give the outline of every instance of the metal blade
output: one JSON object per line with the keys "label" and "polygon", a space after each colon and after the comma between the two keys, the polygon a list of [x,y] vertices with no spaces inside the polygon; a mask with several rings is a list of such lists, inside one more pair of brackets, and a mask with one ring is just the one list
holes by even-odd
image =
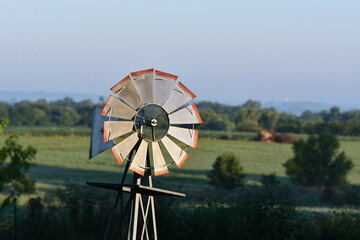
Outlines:
{"label": "metal blade", "polygon": [[136,111],[129,106],[118,99],[111,95],[110,95],[102,110],[101,115],[106,116],[120,118],[129,120],[133,118],[135,116],[136,112]]}
{"label": "metal blade", "polygon": [[122,80],[112,87],[110,90],[114,92],[117,96],[123,100],[134,109],[138,109],[145,104],[141,101],[141,100],[139,95],[130,76],[127,76]]}
{"label": "metal blade", "polygon": [[120,164],[126,159],[130,152],[135,146],[139,139],[138,134],[136,133],[134,133],[128,137],[121,142],[119,143],[111,149],[119,165]]}
{"label": "metal blade", "polygon": [[163,175],[164,174],[169,173],[169,171],[163,156],[160,148],[158,142],[152,142],[152,150],[153,154],[154,170],[155,176]]}
{"label": "metal blade", "polygon": [[92,127],[91,134],[91,138],[89,155],[89,159],[93,158],[94,157],[104,151],[114,146],[114,143],[111,141],[104,143],[103,140],[103,122],[109,118],[100,115],[101,111],[101,107],[95,107],[94,109]]}
{"label": "metal blade", "polygon": [[147,152],[148,142],[144,140],[142,140],[134,158],[131,164],[129,169],[139,174],[140,175],[144,176],[145,172],[146,162]]}
{"label": "metal blade", "polygon": [[187,145],[192,147],[196,149],[198,148],[198,130],[183,128],[178,127],[170,126],[168,132],[168,134],[174,137]]}
{"label": "metal blade", "polygon": [[162,106],[166,100],[169,96],[175,84],[178,77],[174,75],[156,70],[155,71],[154,94],[155,99],[155,103]]}
{"label": "metal blade", "polygon": [[169,117],[170,124],[199,124],[203,123],[202,119],[197,108],[195,104],[191,104],[193,105],[188,106],[170,114]]}
{"label": "metal blade", "polygon": [[104,137],[103,141],[106,142],[126,134],[132,131],[133,130],[134,124],[133,122],[123,121],[105,121],[104,124]]}
{"label": "metal blade", "polygon": [[154,69],[147,69],[149,70],[137,71],[139,72],[134,72],[130,74],[136,88],[140,96],[142,102],[147,103],[154,103]]}
{"label": "metal blade", "polygon": [[176,164],[180,169],[182,166],[189,156],[189,155],[176,144],[168,137],[166,136],[164,137],[163,137],[161,141],[165,147]]}
{"label": "metal blade", "polygon": [[167,113],[171,113],[196,97],[195,95],[180,82],[178,82],[168,98],[164,104],[163,107]]}

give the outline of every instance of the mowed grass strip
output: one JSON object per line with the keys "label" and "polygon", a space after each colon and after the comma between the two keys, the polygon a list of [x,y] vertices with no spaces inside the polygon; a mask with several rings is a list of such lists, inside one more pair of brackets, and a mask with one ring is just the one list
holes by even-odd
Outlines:
{"label": "mowed grass strip", "polygon": [[[267,143],[248,141],[239,141],[199,139],[199,150],[187,149],[190,156],[181,169],[178,169],[174,164],[170,166],[170,173],[162,176],[154,177],[154,185],[161,187],[165,187],[170,189],[188,191],[200,191],[209,188],[207,176],[206,176],[217,156],[225,152],[232,152],[241,158],[241,163],[247,176],[246,177],[250,182],[258,180],[261,174],[266,174],[275,173],[283,182],[288,182],[282,164],[293,155],[291,147],[291,144],[285,144]],[[42,190],[47,191],[53,187],[63,186],[67,182],[84,183],[88,181],[120,182],[125,164],[118,165],[110,150],[106,151],[92,159],[88,161],[90,138],[73,136],[66,137],[46,136],[21,136],[19,142],[25,146],[30,144],[37,149],[36,159],[32,160],[33,165],[30,170],[31,176],[37,180],[39,186]],[[349,179],[352,184],[360,184],[360,141],[341,141],[341,149],[353,160],[355,167],[350,173]],[[4,144],[6,136],[0,136],[0,147]]]}

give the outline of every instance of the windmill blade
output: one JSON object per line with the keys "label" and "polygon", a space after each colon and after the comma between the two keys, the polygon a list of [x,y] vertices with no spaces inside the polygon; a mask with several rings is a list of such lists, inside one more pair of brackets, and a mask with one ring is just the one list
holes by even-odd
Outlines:
{"label": "windmill blade", "polygon": [[198,130],[183,128],[178,127],[170,126],[168,132],[168,134],[179,140],[187,145],[192,147],[196,149],[198,148]]}
{"label": "windmill blade", "polygon": [[147,103],[154,103],[154,69],[147,69],[149,70],[137,71],[139,72],[134,72],[130,74],[136,88],[140,96],[142,102]]}
{"label": "windmill blade", "polygon": [[180,82],[179,81],[164,104],[163,107],[166,111],[166,112],[171,113],[196,97],[195,95]]}
{"label": "windmill blade", "polygon": [[131,164],[129,169],[139,174],[140,175],[144,176],[145,172],[146,161],[147,153],[148,142],[144,140],[142,140],[134,158]]}
{"label": "windmill blade", "polygon": [[104,151],[114,146],[114,144],[112,141],[106,142],[105,143],[101,140],[105,137],[103,137],[103,123],[108,118],[100,115],[101,111],[101,107],[95,107],[94,109],[92,127],[91,134],[91,138],[89,155],[89,159],[93,158],[94,157]]}
{"label": "windmill blade", "polygon": [[154,170],[155,176],[163,175],[164,174],[169,173],[169,171],[163,156],[160,148],[158,142],[152,142],[152,150],[153,154]]}
{"label": "windmill blade", "polygon": [[169,117],[170,124],[199,124],[203,123],[202,119],[198,110],[195,104],[191,104],[193,105],[188,106],[170,114]]}
{"label": "windmill blade", "polygon": [[139,139],[137,133],[134,133],[128,137],[121,142],[116,145],[111,149],[118,163],[118,164],[122,164],[122,163],[129,154],[130,152],[135,146]]}
{"label": "windmill blade", "polygon": [[175,84],[178,77],[174,75],[156,70],[155,71],[154,94],[155,99],[155,103],[161,106],[165,103],[166,100],[169,96]]}
{"label": "windmill blade", "polygon": [[111,95],[110,95],[102,110],[101,115],[106,116],[120,118],[129,120],[133,118],[135,116],[136,112],[136,111],[129,106],[118,99]]}
{"label": "windmill blade", "polygon": [[104,124],[104,136],[103,141],[106,142],[126,134],[132,131],[134,126],[134,124],[133,122],[125,121],[105,121]]}
{"label": "windmill blade", "polygon": [[112,91],[134,109],[137,109],[144,105],[144,104],[141,100],[139,95],[130,76],[129,75],[115,85],[110,89]]}
{"label": "windmill blade", "polygon": [[182,166],[189,156],[189,155],[176,144],[168,137],[166,136],[164,137],[163,137],[161,141],[165,147],[176,164],[180,169]]}

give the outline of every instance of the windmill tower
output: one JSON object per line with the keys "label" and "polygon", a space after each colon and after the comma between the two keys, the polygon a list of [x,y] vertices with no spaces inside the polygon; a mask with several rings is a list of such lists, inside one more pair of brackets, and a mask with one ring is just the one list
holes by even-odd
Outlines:
{"label": "windmill tower", "polygon": [[[95,108],[94,115],[89,158],[92,158],[98,154],[110,148],[118,164],[126,164],[121,183],[108,183],[86,182],[90,185],[117,191],[117,196],[104,235],[104,239],[116,238],[127,235],[127,239],[157,239],[157,230],[155,212],[154,196],[160,195],[169,196],[185,197],[185,194],[153,187],[152,176],[157,176],[169,173],[169,165],[176,164],[180,169],[189,156],[186,151],[188,146],[197,149],[198,145],[198,132],[195,128],[195,124],[201,124],[202,120],[196,105],[189,102],[196,97],[193,93],[177,80],[178,76],[152,69],[132,73],[119,82],[111,88],[112,94],[108,98],[103,108]],[[128,169],[134,172],[132,184],[125,184],[125,180],[128,174]],[[117,224],[113,224],[117,209],[120,213],[120,219]],[[165,150],[170,159],[166,160],[163,153]],[[180,141],[186,148],[179,146]]]}

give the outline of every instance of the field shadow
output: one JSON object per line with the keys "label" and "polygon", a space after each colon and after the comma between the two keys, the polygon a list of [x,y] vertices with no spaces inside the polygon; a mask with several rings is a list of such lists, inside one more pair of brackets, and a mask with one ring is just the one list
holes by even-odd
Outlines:
{"label": "field shadow", "polygon": [[[33,164],[29,172],[30,176],[43,185],[51,185],[48,190],[47,187],[40,187],[37,189],[47,191],[54,187],[59,187],[63,186],[67,183],[85,184],[86,181],[120,183],[123,175],[123,169],[119,168],[119,172],[99,170],[90,170],[66,168],[66,167],[51,166],[39,164]],[[172,174],[170,176],[169,174],[153,178],[154,187],[165,188],[170,190],[201,189],[206,185],[206,171],[194,170],[186,170],[182,171],[176,170],[171,170]],[[132,171],[129,171],[126,179],[126,183],[131,183],[133,178]]]}
{"label": "field shadow", "polygon": [[[52,191],[58,188],[64,187],[68,183],[72,183],[85,185],[87,181],[97,182],[120,183],[123,175],[122,169],[118,168],[118,172],[114,171],[94,170],[73,169],[64,167],[50,166],[38,164],[34,164],[30,169],[30,176],[35,179],[38,184],[37,190],[48,192]],[[172,169],[170,174],[153,177],[153,187],[185,193],[187,196],[187,200],[191,200],[199,198],[208,198],[213,196],[217,196],[216,191],[224,195],[231,194],[230,192],[220,190],[210,185],[207,176],[208,170],[192,170]],[[318,206],[324,204],[321,200],[321,193],[319,189],[297,186],[292,184],[287,176],[275,176],[280,185],[287,186],[294,191],[297,204],[301,206]],[[261,174],[245,174],[246,186],[251,187],[251,186],[258,187],[262,185],[260,181],[262,176]],[[355,197],[360,199],[360,185],[353,184],[351,186],[354,191]],[[132,170],[127,177],[126,183],[131,183],[133,178]],[[105,190],[96,190],[102,192]],[[237,190],[241,192],[241,188]]]}

